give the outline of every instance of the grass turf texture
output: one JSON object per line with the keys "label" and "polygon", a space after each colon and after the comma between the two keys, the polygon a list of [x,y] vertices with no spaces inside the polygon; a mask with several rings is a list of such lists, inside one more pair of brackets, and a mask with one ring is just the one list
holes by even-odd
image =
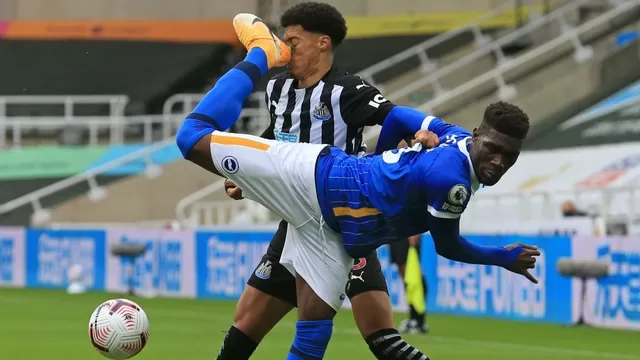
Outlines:
{"label": "grass turf texture", "polygon": [[[533,360],[606,359],[640,360],[640,333],[589,328],[567,328],[556,325],[513,322],[488,319],[433,315],[428,318],[432,330],[429,335],[406,336],[407,341],[423,350],[434,360],[503,359]],[[68,295],[60,291],[13,289],[0,288],[0,359],[39,360],[43,359],[86,360],[103,358],[90,345],[87,328],[90,314],[102,301],[123,296],[114,294],[94,293],[79,295]],[[140,360],[199,359],[214,359],[233,317],[235,302],[229,302],[177,299],[148,299],[131,297],[145,309],[150,321],[151,333],[148,345],[136,358]],[[325,359],[340,360],[352,358],[374,359],[356,328],[350,311],[343,310],[337,315],[332,338]],[[252,359],[285,359],[294,335],[295,314],[291,313],[262,342]],[[405,316],[397,314],[398,322]]]}

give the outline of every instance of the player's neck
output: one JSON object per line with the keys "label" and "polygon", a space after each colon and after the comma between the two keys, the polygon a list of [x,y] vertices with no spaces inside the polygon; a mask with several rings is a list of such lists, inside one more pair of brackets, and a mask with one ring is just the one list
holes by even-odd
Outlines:
{"label": "player's neck", "polygon": [[325,77],[327,73],[331,70],[332,65],[332,61],[321,61],[317,69],[312,73],[305,77],[298,80],[297,87],[302,89],[311,87],[318,83],[321,79]]}

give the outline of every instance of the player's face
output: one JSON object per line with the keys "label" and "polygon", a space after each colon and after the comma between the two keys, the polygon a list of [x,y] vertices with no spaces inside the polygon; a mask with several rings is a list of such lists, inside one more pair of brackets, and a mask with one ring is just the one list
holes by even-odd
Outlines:
{"label": "player's face", "polygon": [[305,30],[299,25],[290,26],[285,29],[284,38],[285,42],[292,48],[292,53],[291,60],[288,67],[293,76],[300,80],[312,75],[319,69],[322,58],[321,54],[329,48],[331,42],[327,36],[310,32]]}
{"label": "player's face", "polygon": [[514,165],[519,155],[522,144],[522,140],[505,135],[492,129],[485,129],[481,131],[475,129],[473,133],[473,145],[471,149],[470,154],[474,169],[478,179],[482,184],[489,186],[495,185],[507,171],[510,168]]}

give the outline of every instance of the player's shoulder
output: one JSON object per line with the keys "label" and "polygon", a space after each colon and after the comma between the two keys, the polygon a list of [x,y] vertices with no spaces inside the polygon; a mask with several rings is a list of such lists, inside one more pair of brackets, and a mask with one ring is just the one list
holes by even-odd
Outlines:
{"label": "player's shoulder", "polygon": [[427,151],[433,158],[429,171],[430,174],[437,177],[437,183],[442,187],[448,188],[459,183],[470,188],[471,183],[469,173],[469,159],[455,144],[451,146],[447,144],[443,144],[435,148]]}
{"label": "player's shoulder", "polygon": [[436,151],[440,154],[431,167],[428,175],[432,181],[429,181],[435,191],[434,200],[444,201],[445,207],[450,206],[445,210],[460,213],[466,205],[472,193],[472,186],[470,172],[469,173],[470,166],[468,158],[457,149],[451,146],[439,146]]}
{"label": "player's shoulder", "polygon": [[451,162],[457,164],[464,164],[467,159],[466,155],[460,150],[457,143],[450,144],[445,142],[441,142],[439,146],[425,151],[432,152],[438,156],[438,162],[444,163]]}

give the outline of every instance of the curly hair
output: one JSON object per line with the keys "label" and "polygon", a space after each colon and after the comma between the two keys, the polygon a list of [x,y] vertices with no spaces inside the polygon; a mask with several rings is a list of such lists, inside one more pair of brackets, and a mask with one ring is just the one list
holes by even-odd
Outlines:
{"label": "curly hair", "polygon": [[530,125],[528,116],[522,109],[515,105],[502,101],[490,104],[486,107],[481,127],[485,126],[504,134],[519,139],[525,139],[527,135]]}
{"label": "curly hair", "polygon": [[289,26],[300,25],[304,30],[315,33],[326,35],[331,39],[332,47],[335,48],[341,44],[346,37],[347,29],[346,22],[342,14],[334,7],[326,3],[310,2],[303,2],[295,5],[285,11],[281,17],[280,22],[281,27],[285,28]]}

